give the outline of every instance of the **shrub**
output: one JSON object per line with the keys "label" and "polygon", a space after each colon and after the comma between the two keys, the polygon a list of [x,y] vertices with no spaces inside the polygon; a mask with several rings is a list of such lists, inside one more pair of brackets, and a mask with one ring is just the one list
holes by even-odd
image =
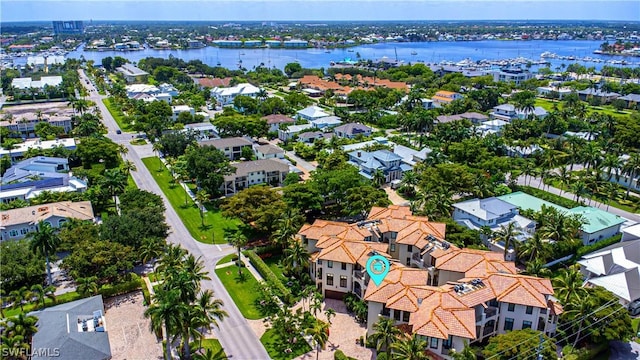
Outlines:
{"label": "shrub", "polygon": [[569,209],[576,207],[581,206],[581,204],[572,200],[553,194],[543,190],[528,186],[518,186],[517,189],[518,190],[541,199]]}
{"label": "shrub", "polygon": [[379,360],[387,360],[387,357],[385,352],[379,352],[377,355],[376,359]]}
{"label": "shrub", "polygon": [[282,251],[281,246],[276,244],[275,244],[270,245],[257,247],[252,250],[253,251],[258,255],[266,254],[267,253],[278,254]]}
{"label": "shrub", "polygon": [[281,300],[288,304],[292,298],[290,290],[282,284],[280,280],[271,270],[255,251],[251,250],[246,251],[246,255],[250,260],[253,265],[263,278],[269,283],[273,284],[276,288],[280,295]]}
{"label": "shrub", "polygon": [[603,248],[621,241],[622,234],[619,234],[614,236],[600,241],[596,243],[591,245],[585,246],[579,248],[576,253],[576,257],[579,258],[586,254],[596,251]]}
{"label": "shrub", "polygon": [[99,293],[106,298],[115,296],[131,292],[143,288],[143,283],[141,279],[138,275],[132,273],[128,275],[130,276],[130,280],[115,284],[105,284],[99,289]]}

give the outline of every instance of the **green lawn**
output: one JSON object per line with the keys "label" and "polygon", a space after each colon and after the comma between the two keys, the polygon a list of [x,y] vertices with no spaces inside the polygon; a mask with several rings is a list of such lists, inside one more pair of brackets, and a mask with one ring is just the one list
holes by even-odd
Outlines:
{"label": "green lawn", "polygon": [[274,329],[268,329],[260,339],[261,342],[265,348],[269,355],[271,359],[276,360],[286,360],[293,359],[306,353],[312,350],[306,341],[302,340],[297,342],[295,348],[291,348],[292,352],[288,354],[281,350],[283,345],[278,346],[279,339]]}
{"label": "green lawn", "polygon": [[285,280],[286,279],[283,273],[284,270],[280,262],[283,256],[282,254],[278,254],[267,258],[262,259],[268,266],[274,274],[283,280]]}
{"label": "green lawn", "polygon": [[[45,299],[46,307],[57,305],[73,301],[80,299],[82,296],[75,291],[56,296],[55,304],[52,299]],[[25,314],[30,312],[41,308],[42,304],[41,302],[37,304],[33,303],[28,303],[23,306]],[[19,306],[15,308],[4,311],[5,317],[15,316],[23,312]]]}
{"label": "green lawn", "polygon": [[255,320],[264,317],[256,306],[256,302],[258,299],[258,292],[255,290],[257,286],[258,282],[249,271],[242,267],[243,278],[238,277],[238,267],[228,267],[215,270],[216,274],[223,284],[236,305],[245,318]]}
{"label": "green lawn", "polygon": [[118,125],[119,128],[124,132],[133,132],[129,124],[125,123],[124,119],[124,115],[122,111],[116,108],[112,98],[106,98],[102,100],[107,109]]}
{"label": "green lawn", "polygon": [[233,257],[237,257],[237,254],[235,253],[231,254],[230,254],[220,259],[217,263],[217,265],[219,265],[231,262]]}
{"label": "green lawn", "polygon": [[136,139],[132,140],[131,139],[130,144],[135,146],[138,145],[143,145],[147,144],[147,141],[144,139],[138,138]]}
{"label": "green lawn", "polygon": [[212,243],[221,244],[226,243],[224,236],[225,230],[235,230],[240,224],[240,220],[224,218],[218,209],[209,209],[205,214],[204,221],[205,225],[203,228],[199,210],[193,201],[187,197],[187,204],[185,207],[185,192],[183,188],[179,186],[171,184],[171,175],[168,170],[156,156],[142,159],[143,162],[152,175],[178,215],[191,234],[195,239],[204,243]]}
{"label": "green lawn", "polygon": [[[212,350],[213,354],[212,360],[220,360],[227,359],[227,357],[220,343],[217,339],[203,339],[202,341],[202,345],[203,353],[208,349]],[[196,345],[197,347],[197,344],[193,344]]]}
{"label": "green lawn", "polygon": [[[587,104],[587,110],[595,112],[610,115],[617,117],[629,115],[633,112],[629,110],[624,110],[620,112],[614,109],[611,105],[593,106]],[[548,111],[552,110],[554,104],[558,104],[558,109],[562,109],[564,104],[564,103],[560,101],[540,98],[536,98],[536,106],[542,107]]]}
{"label": "green lawn", "polygon": [[[610,201],[609,206],[617,208],[628,212],[635,213],[637,212],[638,208],[634,205],[633,196],[630,196],[628,200],[623,200],[625,192],[624,187],[618,186],[618,194],[619,196],[617,200]],[[596,196],[590,193],[588,193],[581,196],[580,201],[588,205],[589,203],[589,199],[591,199],[607,205],[607,202],[604,197]],[[545,179],[545,184],[548,184],[561,190],[562,185],[560,181],[555,179]],[[571,189],[567,189],[566,184],[564,187],[564,192],[571,192]]]}

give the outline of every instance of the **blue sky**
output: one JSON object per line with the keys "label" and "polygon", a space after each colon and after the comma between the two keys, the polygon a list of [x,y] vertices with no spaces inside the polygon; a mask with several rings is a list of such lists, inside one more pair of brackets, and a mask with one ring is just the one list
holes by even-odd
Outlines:
{"label": "blue sky", "polygon": [[0,0],[0,21],[99,20],[196,20],[211,21],[270,20],[274,21],[297,20],[489,20],[605,20],[640,21],[640,0],[416,0],[209,0],[4,0]]}

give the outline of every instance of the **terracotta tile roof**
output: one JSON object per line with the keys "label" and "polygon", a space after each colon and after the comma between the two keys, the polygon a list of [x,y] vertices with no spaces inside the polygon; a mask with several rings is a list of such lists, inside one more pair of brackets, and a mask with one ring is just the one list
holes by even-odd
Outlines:
{"label": "terracotta tile roof", "polygon": [[549,279],[538,278],[529,276],[508,274],[491,274],[486,280],[496,294],[496,297],[498,301],[511,303],[542,308],[547,308],[547,300],[545,295],[553,295],[553,288]]}
{"label": "terracotta tile roof", "polygon": [[364,267],[372,252],[374,252],[387,257],[391,257],[385,253],[387,252],[388,245],[383,243],[358,241],[338,241],[327,247],[322,249],[317,259],[327,260],[351,264],[358,264]]}
{"label": "terracotta tile roof", "polygon": [[434,100],[438,100],[436,101],[448,103],[454,101],[454,100],[455,99],[446,97],[435,95],[430,99]]}
{"label": "terracotta tile roof", "polygon": [[199,86],[212,88],[219,87],[227,87],[229,86],[232,79],[231,77],[226,77],[228,78],[202,78],[198,79]]}
{"label": "terracotta tile roof", "polygon": [[23,224],[35,225],[40,221],[45,221],[51,217],[70,218],[82,220],[93,220],[94,216],[91,201],[70,202],[72,201],[64,201],[62,202],[50,203],[8,210],[0,212],[1,222],[1,228]]}
{"label": "terracotta tile roof", "polygon": [[475,310],[466,306],[463,302],[460,301],[455,293],[451,288],[443,287],[439,287],[432,291],[423,298],[418,310],[410,315],[409,324],[413,326],[413,332],[425,336],[446,339],[450,336],[457,336],[473,340],[476,336],[475,323]]}
{"label": "terracotta tile roof", "polygon": [[441,90],[436,92],[435,96],[444,96],[442,97],[451,96],[457,94],[456,92]]}
{"label": "terracotta tile roof", "polygon": [[450,251],[443,254],[432,254],[436,259],[436,269],[462,273],[467,278],[478,278],[484,277],[491,273],[504,272],[512,274],[516,274],[517,270],[513,262],[505,261],[502,253],[479,250],[469,249],[461,249],[457,251]]}
{"label": "terracotta tile roof", "polygon": [[321,220],[317,220],[311,225],[304,225],[298,233],[298,234],[303,235],[310,239],[319,239],[321,235],[335,236],[345,231],[350,225],[345,223],[331,221]]}
{"label": "terracotta tile roof", "polygon": [[551,314],[556,316],[560,315],[564,312],[563,307],[558,301],[554,301],[550,299],[548,302],[548,306],[551,310]]}
{"label": "terracotta tile roof", "polygon": [[418,306],[417,295],[422,293],[424,288],[433,288],[426,286],[427,278],[428,274],[426,270],[414,268],[408,268],[393,261],[391,264],[391,269],[380,285],[378,286],[372,281],[370,281],[366,290],[364,300],[378,302],[388,304],[391,299],[396,307],[387,307],[402,309],[406,311],[416,311]]}

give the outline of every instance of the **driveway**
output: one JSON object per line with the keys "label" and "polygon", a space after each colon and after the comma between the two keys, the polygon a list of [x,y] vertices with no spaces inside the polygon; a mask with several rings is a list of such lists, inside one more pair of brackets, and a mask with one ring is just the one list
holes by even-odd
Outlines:
{"label": "driveway", "polygon": [[619,341],[611,341],[609,345],[610,345],[610,360],[640,360],[640,344],[632,341],[627,343]]}

